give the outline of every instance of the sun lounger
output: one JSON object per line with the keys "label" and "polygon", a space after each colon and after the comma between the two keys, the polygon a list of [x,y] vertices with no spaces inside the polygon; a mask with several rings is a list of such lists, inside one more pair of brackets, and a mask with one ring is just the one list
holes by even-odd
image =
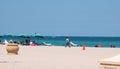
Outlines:
{"label": "sun lounger", "polygon": [[79,45],[72,42],[70,42],[70,45],[73,46],[77,46]]}
{"label": "sun lounger", "polygon": [[52,44],[44,42],[42,42],[42,45],[49,46],[53,45]]}

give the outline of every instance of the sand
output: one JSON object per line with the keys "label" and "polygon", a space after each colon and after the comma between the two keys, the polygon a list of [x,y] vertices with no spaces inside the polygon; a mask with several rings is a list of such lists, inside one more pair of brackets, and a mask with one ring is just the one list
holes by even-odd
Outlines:
{"label": "sand", "polygon": [[19,54],[17,55],[7,55],[6,48],[6,46],[2,45],[0,45],[0,68],[3,69],[99,69],[99,65],[98,61],[106,58],[112,57],[116,55],[120,54],[120,48],[93,48],[87,47],[87,48],[84,52],[81,47],[73,47],[69,48],[68,46],[67,48],[60,46],[62,47],[50,46],[20,46],[19,44],[20,49],[19,50]]}

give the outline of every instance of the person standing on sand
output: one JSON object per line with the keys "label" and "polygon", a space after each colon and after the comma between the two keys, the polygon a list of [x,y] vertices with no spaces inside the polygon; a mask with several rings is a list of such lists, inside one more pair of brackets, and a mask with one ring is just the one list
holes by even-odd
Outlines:
{"label": "person standing on sand", "polygon": [[65,47],[68,47],[66,46],[71,47],[69,38],[66,38],[66,42]]}

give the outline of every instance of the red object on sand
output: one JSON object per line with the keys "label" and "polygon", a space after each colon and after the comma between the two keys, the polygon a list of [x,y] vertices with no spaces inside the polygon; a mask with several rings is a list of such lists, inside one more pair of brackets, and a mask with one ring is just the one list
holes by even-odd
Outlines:
{"label": "red object on sand", "polygon": [[86,46],[84,44],[82,47],[82,50],[86,50]]}
{"label": "red object on sand", "polygon": [[31,46],[38,46],[35,44],[31,44]]}
{"label": "red object on sand", "polygon": [[102,46],[100,45],[98,45],[98,48],[102,48]]}

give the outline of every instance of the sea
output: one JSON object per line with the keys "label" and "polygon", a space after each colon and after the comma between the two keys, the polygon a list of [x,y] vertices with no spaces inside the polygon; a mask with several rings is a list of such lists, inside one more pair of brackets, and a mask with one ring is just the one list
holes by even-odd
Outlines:
{"label": "sea", "polygon": [[24,37],[10,36],[1,36],[0,38],[1,42],[4,42],[6,39],[8,41],[12,39],[14,41],[26,42],[24,41],[27,39],[31,40],[29,41],[34,41],[35,43],[40,44],[43,42],[49,43],[55,46],[65,46],[66,40],[66,38],[69,38],[69,40],[76,44],[78,44],[78,46],[80,46],[84,44],[88,47],[96,47],[94,46],[99,44],[103,46],[101,47],[110,47],[110,45],[114,45],[116,48],[120,48],[120,37],[93,37],[79,36],[44,36],[43,38],[39,37],[34,37],[32,36],[28,37]]}

